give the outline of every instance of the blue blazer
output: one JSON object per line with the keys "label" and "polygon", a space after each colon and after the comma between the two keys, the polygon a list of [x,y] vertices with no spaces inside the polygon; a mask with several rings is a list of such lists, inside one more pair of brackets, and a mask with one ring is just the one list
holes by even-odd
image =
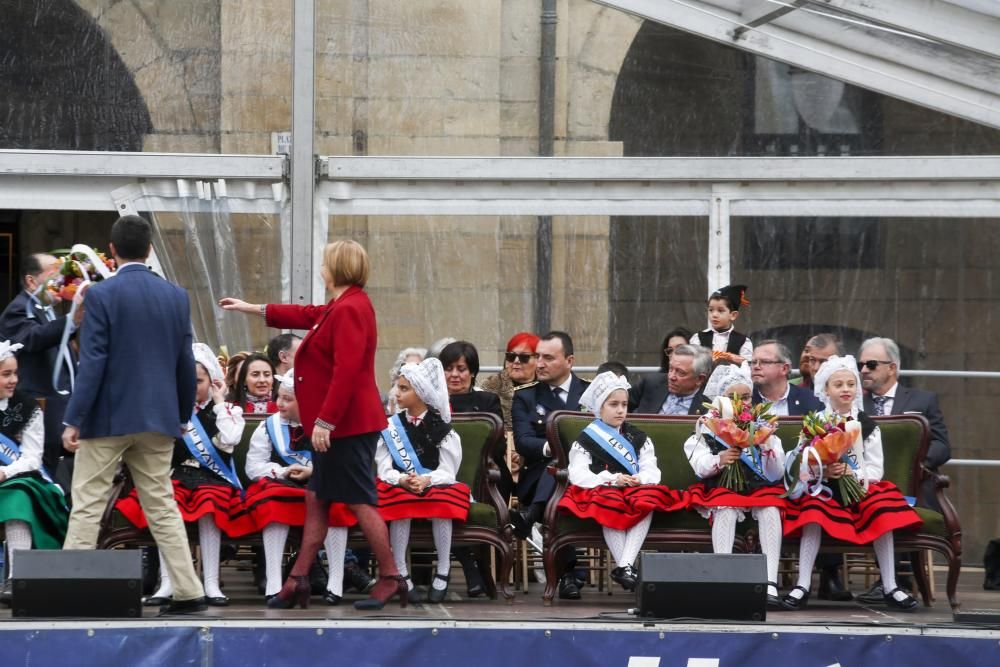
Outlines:
{"label": "blue blazer", "polygon": [[[58,348],[65,327],[66,315],[49,320],[44,309],[22,289],[12,300],[0,315],[0,339],[25,345],[17,354],[19,379],[18,388],[33,397],[48,397],[56,393],[52,385],[52,375],[56,361]],[[68,389],[68,371],[62,375],[62,389]]]}
{"label": "blue blazer", "polygon": [[85,296],[85,313],[80,333],[80,359],[76,385],[64,418],[66,424],[79,427],[81,439],[151,432],[177,437],[193,412],[196,383],[189,301],[185,291],[157,276],[139,263],[124,267],[113,277],[92,286]]}
{"label": "blue blazer", "polygon": [[[789,390],[787,401],[788,412],[789,416],[804,416],[809,412],[825,410],[825,406],[815,395],[812,391],[805,389],[793,384],[788,384]],[[758,404],[765,401],[756,386],[753,391],[752,404]]]}

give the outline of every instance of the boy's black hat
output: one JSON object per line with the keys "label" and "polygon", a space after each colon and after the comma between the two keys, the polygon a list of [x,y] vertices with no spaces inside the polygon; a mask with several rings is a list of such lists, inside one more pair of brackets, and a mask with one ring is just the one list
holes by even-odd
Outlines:
{"label": "boy's black hat", "polygon": [[749,300],[746,298],[747,286],[743,285],[729,285],[718,289],[710,296],[709,300],[721,298],[726,300],[729,305],[731,311],[739,311],[741,306],[750,304]]}

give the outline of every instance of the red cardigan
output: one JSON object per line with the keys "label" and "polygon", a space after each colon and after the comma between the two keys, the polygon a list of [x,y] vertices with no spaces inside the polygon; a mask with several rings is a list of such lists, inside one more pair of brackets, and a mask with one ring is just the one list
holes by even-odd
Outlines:
{"label": "red cardigan", "polygon": [[306,434],[310,436],[317,418],[334,426],[331,438],[340,438],[384,430],[387,423],[375,378],[375,358],[377,335],[375,312],[368,295],[359,287],[351,286],[336,299],[322,306],[267,304],[265,321],[269,327],[309,330],[298,349],[294,359],[295,389],[302,425]]}

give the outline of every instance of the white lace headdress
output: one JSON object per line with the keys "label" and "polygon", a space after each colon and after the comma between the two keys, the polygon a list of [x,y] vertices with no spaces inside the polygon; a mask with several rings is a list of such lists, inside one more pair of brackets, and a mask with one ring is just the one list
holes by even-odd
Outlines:
{"label": "white lace headdress", "polygon": [[827,392],[826,386],[830,378],[835,372],[843,370],[850,371],[855,378],[856,384],[856,392],[852,407],[857,411],[863,410],[863,400],[861,378],[859,374],[855,357],[850,354],[845,356],[831,356],[821,365],[814,379],[814,392],[817,398],[824,403],[827,409],[831,408],[830,398]]}
{"label": "white lace headdress", "polygon": [[274,379],[278,383],[280,388],[294,393],[294,368],[289,368],[284,375],[276,375]]}
{"label": "white lace headdress", "polygon": [[726,390],[734,385],[743,384],[753,389],[749,366],[745,363],[740,366],[730,365],[720,365],[714,370],[707,383],[703,393],[706,399],[710,400],[725,394]]}
{"label": "white lace headdress", "polygon": [[628,391],[631,386],[625,377],[619,376],[611,371],[607,371],[597,376],[586,389],[579,400],[580,407],[594,413],[595,417],[600,418],[601,409],[612,392],[621,389]]}
{"label": "white lace headdress", "polygon": [[11,344],[9,340],[0,342],[0,361],[4,361],[15,356],[15,353],[23,347],[23,345],[19,343]]}
{"label": "white lace headdress", "polygon": [[208,345],[201,343],[193,343],[192,349],[196,363],[201,364],[206,370],[212,382],[224,380],[224,374],[220,365],[217,357]]}
{"label": "white lace headdress", "polygon": [[450,401],[442,365],[437,358],[431,357],[417,364],[409,363],[402,366],[399,374],[408,380],[419,398],[427,405],[438,411],[445,422],[450,424],[451,418]]}

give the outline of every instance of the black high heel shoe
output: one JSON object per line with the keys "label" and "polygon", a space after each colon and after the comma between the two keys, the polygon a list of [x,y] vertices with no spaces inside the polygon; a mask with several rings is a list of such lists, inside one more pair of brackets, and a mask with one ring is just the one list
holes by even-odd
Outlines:
{"label": "black high heel shoe", "polygon": [[439,603],[443,601],[447,594],[449,580],[451,575],[445,576],[435,573],[434,579],[444,580],[445,584],[445,589],[437,589],[432,585],[429,590],[427,596],[427,601],[431,603]]}
{"label": "black high heel shoe", "polygon": [[303,609],[308,608],[311,591],[310,579],[308,575],[298,576],[293,575],[288,578],[281,590],[277,595],[267,601],[267,607],[273,609],[288,609],[298,605]]}
{"label": "black high heel shoe", "polygon": [[781,601],[781,605],[785,610],[796,611],[806,608],[810,595],[810,591],[801,586],[797,586],[793,587],[792,591],[799,590],[803,592],[803,597],[799,598],[794,597],[790,593],[784,596]]}
{"label": "black high heel shoe", "polygon": [[380,576],[367,599],[355,601],[353,606],[358,610],[381,610],[392,597],[399,595],[400,607],[406,608],[409,596],[407,578],[397,574],[389,576]]}

